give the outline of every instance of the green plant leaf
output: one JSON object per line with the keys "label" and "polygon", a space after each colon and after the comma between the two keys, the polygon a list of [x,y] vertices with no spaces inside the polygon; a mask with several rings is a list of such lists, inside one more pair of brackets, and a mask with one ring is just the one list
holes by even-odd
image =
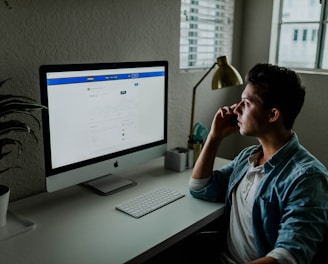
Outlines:
{"label": "green plant leaf", "polygon": [[4,151],[4,148],[9,145],[14,145],[18,146],[19,150],[19,155],[22,150],[23,149],[21,141],[13,139],[5,138],[0,140],[0,159],[1,159],[11,153],[13,150]]}
{"label": "green plant leaf", "polygon": [[12,169],[17,168],[17,169],[22,167],[14,166],[13,166],[11,167],[10,167],[0,170],[0,174],[1,174]]}
{"label": "green plant leaf", "polygon": [[0,95],[0,117],[6,116],[11,114],[20,113],[31,114],[32,111],[36,111],[39,110],[47,108],[43,106],[32,101],[34,100],[31,99],[26,97],[16,96],[4,95]]}
{"label": "green plant leaf", "polygon": [[18,120],[10,120],[8,121],[0,122],[0,136],[6,135],[7,134],[11,132],[26,132],[32,135],[36,140],[37,142],[37,138],[35,135],[34,131],[26,124],[25,123]]}
{"label": "green plant leaf", "polygon": [[[36,102],[30,97],[6,94],[4,95],[0,95],[0,160],[11,153],[12,153],[13,149],[6,146],[12,145],[16,145],[19,149],[19,154],[23,150],[23,146],[21,141],[16,139],[11,138],[11,133],[29,133],[38,143],[38,140],[33,129],[26,123],[22,121],[16,119],[21,115],[25,115],[32,118],[38,125],[40,128],[40,123],[39,119],[34,116],[33,112],[39,110],[46,109],[46,107]],[[4,169],[0,169],[0,174],[13,168],[20,168],[18,167],[12,166]],[[4,85],[9,79],[4,80],[0,81],[0,87]],[[11,119],[12,115],[15,119]]]}
{"label": "green plant leaf", "polygon": [[6,82],[10,79],[9,78],[1,81],[0,82],[0,87]]}

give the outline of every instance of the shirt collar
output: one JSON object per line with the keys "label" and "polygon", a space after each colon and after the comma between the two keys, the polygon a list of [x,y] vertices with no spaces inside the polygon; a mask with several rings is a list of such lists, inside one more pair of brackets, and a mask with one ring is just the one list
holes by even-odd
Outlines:
{"label": "shirt collar", "polygon": [[[289,141],[276,152],[271,158],[266,161],[265,166],[271,166],[273,167],[282,160],[290,159],[289,158],[290,156],[294,154],[297,149],[299,145],[299,141],[297,136],[295,132],[293,132],[292,136]],[[258,145],[249,158],[249,162],[250,164],[255,161],[255,163],[257,159],[262,150],[262,146]]]}

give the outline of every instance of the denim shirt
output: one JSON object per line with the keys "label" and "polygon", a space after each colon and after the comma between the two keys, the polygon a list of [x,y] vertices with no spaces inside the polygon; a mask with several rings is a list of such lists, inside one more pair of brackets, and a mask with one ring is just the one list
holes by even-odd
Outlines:
{"label": "denim shirt", "polygon": [[[282,247],[289,251],[299,263],[310,264],[328,228],[328,170],[300,144],[295,133],[290,141],[264,164],[265,175],[256,189],[252,213],[253,229],[258,256],[263,257],[274,248]],[[240,181],[248,169],[248,157],[261,149],[260,145],[246,148],[229,164],[220,169],[212,172],[211,179],[207,186],[199,190],[189,190],[194,197],[214,202],[225,202],[225,211],[226,223],[229,223],[232,190]]]}

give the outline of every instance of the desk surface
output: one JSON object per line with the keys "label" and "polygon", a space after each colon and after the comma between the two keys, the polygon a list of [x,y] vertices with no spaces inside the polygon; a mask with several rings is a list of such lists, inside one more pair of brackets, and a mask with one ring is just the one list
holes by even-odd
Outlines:
{"label": "desk surface", "polygon": [[[192,170],[187,170],[180,173],[164,169],[164,159],[157,159],[130,172],[121,175],[137,182],[136,186],[108,196],[100,196],[81,186],[77,186],[52,193],[44,193],[11,203],[9,207],[11,211],[28,219],[36,224],[35,228],[31,230],[6,240],[0,241],[0,263],[22,264],[34,263],[60,264],[85,263],[139,263],[153,256],[196,231],[223,214],[223,204],[212,203],[192,198],[187,184]],[[187,195],[183,198],[139,219],[134,218],[115,209],[115,205],[160,186],[168,186]],[[228,163],[228,160],[217,158],[215,166],[218,168]]]}

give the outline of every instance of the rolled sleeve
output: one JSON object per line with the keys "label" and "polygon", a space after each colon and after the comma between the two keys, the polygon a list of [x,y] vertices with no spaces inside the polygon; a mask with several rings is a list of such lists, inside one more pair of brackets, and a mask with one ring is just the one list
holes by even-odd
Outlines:
{"label": "rolled sleeve", "polygon": [[294,257],[289,252],[289,251],[283,248],[275,248],[270,252],[266,255],[273,258],[280,264],[297,264],[297,263]]}
{"label": "rolled sleeve", "polygon": [[188,184],[190,189],[197,190],[201,189],[207,185],[210,180],[210,177],[209,177],[202,179],[195,179],[191,177],[190,176],[189,182]]}

